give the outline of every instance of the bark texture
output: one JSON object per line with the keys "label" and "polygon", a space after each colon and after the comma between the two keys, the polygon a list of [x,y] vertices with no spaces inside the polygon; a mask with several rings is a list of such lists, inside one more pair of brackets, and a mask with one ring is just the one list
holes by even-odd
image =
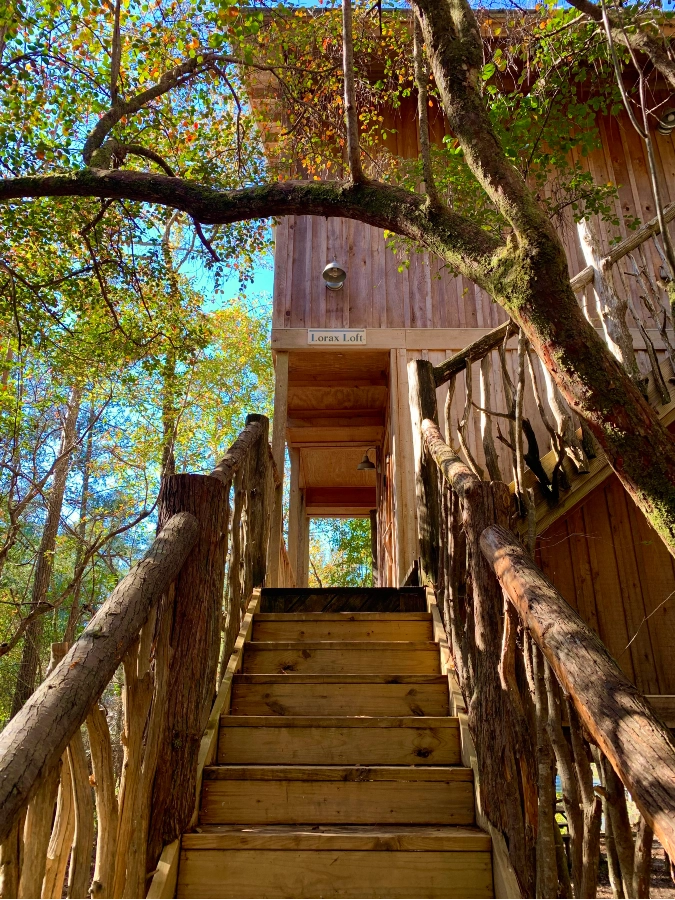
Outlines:
{"label": "bark texture", "polygon": [[159,632],[165,617],[171,622],[170,641],[170,660],[166,708],[158,748],[157,766],[152,793],[148,842],[148,867],[153,869],[164,845],[172,841],[188,827],[194,808],[194,795],[198,750],[216,689],[216,671],[220,646],[220,628],[224,581],[228,501],[228,490],[218,478],[199,475],[172,475],[163,480],[159,502],[158,529],[178,513],[194,516],[199,524],[199,538],[176,579],[173,605],[162,604],[157,626]]}
{"label": "bark texture", "polygon": [[57,761],[110,680],[152,609],[178,573],[198,536],[199,524],[190,513],[180,513],[168,522],[143,558],[116,587],[79,639],[0,735],[0,841],[5,839],[23,808],[38,788],[41,778]]}
{"label": "bark texture", "polygon": [[[581,721],[631,794],[646,821],[671,857],[675,854],[675,742],[669,730],[658,719],[645,699],[627,678],[599,639],[547,580],[525,552],[515,536],[504,528],[495,525],[485,529],[481,537],[481,548],[512,602],[547,659],[564,691],[571,697]],[[614,840],[619,839],[613,820]]]}

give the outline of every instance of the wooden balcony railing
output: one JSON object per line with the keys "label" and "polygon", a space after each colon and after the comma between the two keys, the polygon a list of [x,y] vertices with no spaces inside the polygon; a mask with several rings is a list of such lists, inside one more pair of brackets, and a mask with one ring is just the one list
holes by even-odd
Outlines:
{"label": "wooden balcony railing", "polygon": [[[210,475],[173,475],[164,479],[160,493],[157,537],[143,559],[124,577],[72,647],[54,644],[49,675],[0,735],[0,857],[3,897],[75,897],[146,897],[149,878],[164,848],[189,826],[194,812],[198,756],[205,727],[252,593],[265,579],[270,513],[275,481],[268,440],[268,420],[262,416],[250,416],[240,436]],[[101,697],[121,664],[124,672],[122,747],[114,747]],[[123,754],[121,782],[117,791],[112,756]],[[87,732],[92,769],[90,775],[83,725]],[[95,867],[91,879],[95,835]]]}

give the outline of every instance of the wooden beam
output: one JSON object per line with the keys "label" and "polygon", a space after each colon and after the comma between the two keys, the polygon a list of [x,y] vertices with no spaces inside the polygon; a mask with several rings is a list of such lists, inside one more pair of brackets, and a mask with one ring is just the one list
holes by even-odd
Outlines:
{"label": "wooden beam", "polygon": [[675,740],[664,724],[657,718],[648,702],[622,671],[599,638],[546,579],[513,533],[499,526],[489,526],[481,533],[480,546],[506,593],[551,666],[564,692],[570,696],[585,728],[608,759],[630,793],[640,811],[671,858],[675,857]]}
{"label": "wooden beam", "polygon": [[281,484],[276,486],[272,511],[268,556],[267,575],[267,586],[278,586],[282,532],[283,504],[283,482],[287,413],[289,356],[287,352],[277,352],[276,357],[274,410],[272,448],[273,459],[281,478]]}
{"label": "wooden beam", "polygon": [[[492,333],[495,329],[483,328],[438,328],[376,329],[366,329],[367,341],[366,349],[435,350],[439,351],[460,350]],[[277,328],[272,331],[272,348],[279,351],[290,351],[299,350],[308,351],[319,357],[326,348],[318,347],[307,347],[307,328]],[[648,328],[647,333],[657,350],[665,349],[658,328]],[[645,350],[644,339],[637,329],[630,329],[635,350]],[[344,345],[344,349],[347,354],[364,354],[364,347]],[[292,384],[304,384],[311,386],[314,382],[305,378],[296,380],[292,378]],[[572,280],[573,288],[580,275],[587,277],[586,273],[592,274],[589,267]],[[575,289],[579,290],[590,282],[589,278]],[[374,382],[363,381],[364,386]],[[385,384],[381,378],[377,383]],[[599,334],[603,330],[598,328]]]}
{"label": "wooden beam", "polygon": [[294,447],[289,447],[290,467],[289,511],[288,524],[288,545],[287,550],[290,563],[295,573],[299,571],[298,560],[298,553],[300,538],[300,513],[302,502],[300,483],[300,451]]}
{"label": "wooden beam", "polygon": [[376,486],[355,486],[333,487],[308,486],[305,491],[307,508],[319,506],[326,507],[334,506],[339,507],[348,507],[353,506],[369,510],[376,508]]}
{"label": "wooden beam", "polygon": [[299,538],[298,555],[297,586],[300,588],[308,587],[309,571],[309,539],[310,519],[307,513],[307,507],[304,489],[302,492],[302,503],[299,512]]}

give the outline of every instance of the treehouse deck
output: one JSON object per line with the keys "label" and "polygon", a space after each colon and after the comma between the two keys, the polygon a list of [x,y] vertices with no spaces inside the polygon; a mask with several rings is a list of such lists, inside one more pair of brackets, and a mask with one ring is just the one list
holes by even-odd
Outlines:
{"label": "treehouse deck", "polygon": [[217,753],[213,764],[204,768],[198,825],[182,837],[176,896],[183,897],[492,897],[491,838],[475,826],[473,771],[462,765],[459,720],[450,714],[449,686],[423,590],[265,590],[242,647],[237,674],[232,673],[230,708],[220,716]]}

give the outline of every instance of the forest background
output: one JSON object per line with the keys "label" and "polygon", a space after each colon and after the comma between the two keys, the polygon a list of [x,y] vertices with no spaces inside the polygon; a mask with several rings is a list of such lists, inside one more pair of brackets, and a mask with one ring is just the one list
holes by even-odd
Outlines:
{"label": "forest background", "polygon": [[[270,413],[272,374],[269,340],[269,296],[258,296],[250,284],[269,258],[273,237],[269,219],[204,228],[188,215],[156,205],[121,201],[55,198],[3,204],[0,214],[0,723],[20,707],[44,673],[52,640],[72,640],[118,580],[143,551],[154,530],[153,513],[161,475],[169,472],[208,470],[239,432],[248,411]],[[340,20],[331,3],[239,6],[232,0],[49,0],[45,3],[15,0],[0,11],[0,167],[3,176],[78,170],[95,129],[105,120],[112,165],[155,169],[229,190],[296,173],[314,179],[344,175]],[[493,125],[510,160],[526,175],[552,219],[596,214],[614,225],[617,184],[595,184],[578,159],[599,143],[595,115],[619,108],[620,98],[605,43],[595,24],[552,2],[537,5],[527,14],[510,2],[501,25],[481,11],[486,36],[481,78]],[[423,176],[422,160],[398,158],[383,127],[382,104],[398,105],[414,91],[409,14],[396,2],[382,21],[382,4],[355,4],[355,59],[362,148],[369,169],[383,181],[413,188]],[[313,584],[366,584],[370,577],[368,523],[317,523],[311,534]],[[504,221],[465,163],[459,143],[450,136],[431,148],[437,188],[487,232],[502,235]],[[279,79],[288,121],[276,133],[277,158],[270,160],[263,151],[264,133],[246,100],[246,73],[258,65]],[[412,245],[399,237],[392,244],[404,266]],[[438,100],[432,77],[427,86],[431,109]],[[593,93],[580,90],[592,78]]]}

